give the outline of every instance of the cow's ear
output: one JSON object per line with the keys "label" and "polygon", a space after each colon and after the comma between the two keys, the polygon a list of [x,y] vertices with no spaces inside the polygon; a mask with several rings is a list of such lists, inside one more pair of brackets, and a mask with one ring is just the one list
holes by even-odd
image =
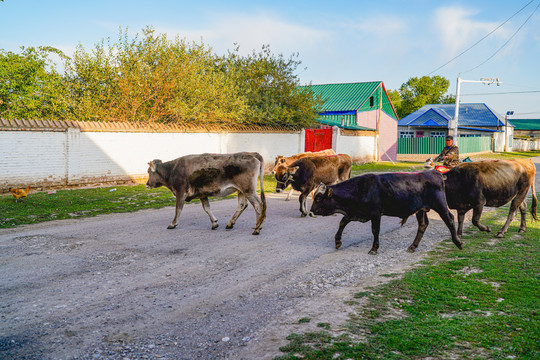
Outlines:
{"label": "cow's ear", "polygon": [[289,168],[289,174],[294,175],[297,171],[299,168],[299,166],[294,166],[296,167]]}
{"label": "cow's ear", "polygon": [[162,161],[158,160],[153,160],[148,163],[149,167],[149,170],[152,172],[156,172],[156,164]]}
{"label": "cow's ear", "polygon": [[333,192],[332,188],[329,188],[327,192],[327,194],[329,198],[332,197]]}

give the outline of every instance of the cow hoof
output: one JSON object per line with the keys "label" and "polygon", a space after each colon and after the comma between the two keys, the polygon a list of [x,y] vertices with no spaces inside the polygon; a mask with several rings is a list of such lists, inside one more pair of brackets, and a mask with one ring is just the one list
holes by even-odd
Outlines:
{"label": "cow hoof", "polygon": [[496,237],[499,238],[504,238],[504,233],[499,233],[501,232],[497,233]]}
{"label": "cow hoof", "polygon": [[212,225],[211,229],[214,230],[218,228],[220,226],[218,225],[220,224],[216,223]]}
{"label": "cow hoof", "polygon": [[371,255],[377,255],[377,250],[373,250],[373,249],[369,251],[368,254]]}
{"label": "cow hoof", "polygon": [[259,235],[260,234],[260,230],[256,230],[251,234],[254,235]]}
{"label": "cow hoof", "polygon": [[314,212],[309,212],[309,216],[313,218],[314,218],[318,217],[312,213]]}
{"label": "cow hoof", "polygon": [[520,233],[525,233],[526,231],[526,229],[520,229],[519,228],[518,233],[522,234]]}
{"label": "cow hoof", "polygon": [[307,215],[307,213],[301,213],[301,217],[306,217]]}
{"label": "cow hoof", "polygon": [[226,229],[232,229],[234,225],[228,224],[226,225]]}
{"label": "cow hoof", "polygon": [[167,229],[172,229],[176,228],[177,225],[172,225],[172,224],[168,226]]}
{"label": "cow hoof", "polygon": [[340,248],[342,244],[341,242],[336,242],[335,245],[336,250]]}
{"label": "cow hoof", "polygon": [[454,244],[458,247],[458,249],[463,250],[462,243],[460,242]]}
{"label": "cow hoof", "polygon": [[410,247],[406,250],[408,251],[406,252],[413,253],[415,252],[415,248]]}

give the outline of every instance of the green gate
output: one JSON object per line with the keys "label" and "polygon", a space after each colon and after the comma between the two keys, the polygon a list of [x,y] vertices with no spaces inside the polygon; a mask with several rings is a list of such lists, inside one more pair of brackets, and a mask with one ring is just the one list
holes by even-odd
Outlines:
{"label": "green gate", "polygon": [[[439,154],[445,146],[445,137],[426,137],[422,138],[398,138],[397,147],[397,154]],[[472,153],[492,150],[492,141],[491,137],[485,136],[478,137],[458,137],[457,142],[460,154]]]}

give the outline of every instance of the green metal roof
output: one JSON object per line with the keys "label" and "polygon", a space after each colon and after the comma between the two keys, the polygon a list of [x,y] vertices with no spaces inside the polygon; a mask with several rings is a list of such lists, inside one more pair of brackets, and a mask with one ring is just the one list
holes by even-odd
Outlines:
{"label": "green metal roof", "polygon": [[509,119],[510,124],[511,123],[515,126],[514,130],[540,130],[540,119]]}
{"label": "green metal roof", "polygon": [[[382,87],[382,110],[397,121],[398,119],[384,88],[382,81],[375,81],[373,82],[350,83],[334,84],[311,85],[305,87],[310,88],[313,92],[315,96],[319,95],[324,102],[322,111],[319,115],[324,115],[324,112],[356,111],[360,112],[374,110],[379,108],[380,96]],[[373,100],[369,99],[373,96]]]}

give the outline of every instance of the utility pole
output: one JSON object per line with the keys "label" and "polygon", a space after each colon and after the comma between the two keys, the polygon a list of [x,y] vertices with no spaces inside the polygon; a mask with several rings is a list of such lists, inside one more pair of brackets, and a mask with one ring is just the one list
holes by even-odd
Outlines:
{"label": "utility pole", "polygon": [[508,116],[510,116],[514,114],[514,111],[507,111],[506,115],[505,116],[505,121],[504,140],[504,152],[507,152],[508,146],[508,129],[507,131],[508,125],[507,127],[508,121]]}
{"label": "utility pole", "polygon": [[478,81],[474,80],[464,80],[460,78],[459,73],[458,75],[456,89],[455,105],[454,118],[448,122],[448,133],[454,137],[454,143],[458,144],[457,143],[458,139],[458,125],[459,113],[460,87],[461,83],[482,83],[485,85],[490,85],[495,82],[499,87],[502,82],[497,78],[482,78]]}

